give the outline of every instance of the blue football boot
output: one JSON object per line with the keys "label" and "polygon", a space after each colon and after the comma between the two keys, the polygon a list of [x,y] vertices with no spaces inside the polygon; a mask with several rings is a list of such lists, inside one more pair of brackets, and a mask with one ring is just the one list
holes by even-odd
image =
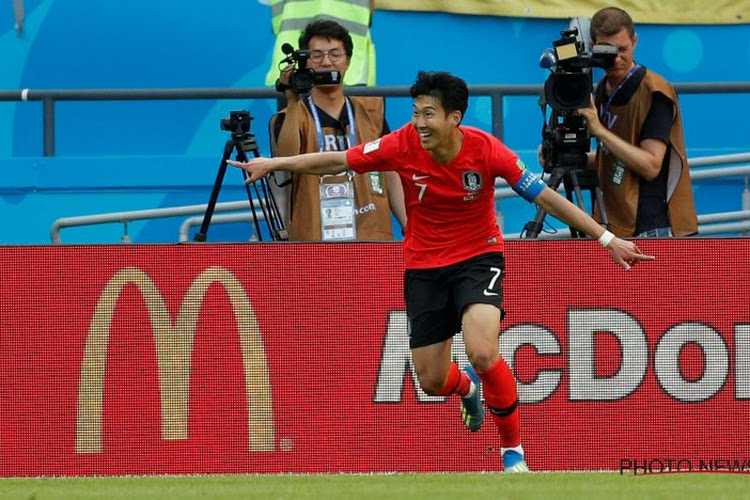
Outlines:
{"label": "blue football boot", "polygon": [[485,412],[481,397],[481,391],[480,378],[471,365],[463,369],[463,370],[470,378],[475,388],[472,395],[465,398],[461,398],[462,405],[461,412],[463,422],[469,431],[474,432],[479,430],[484,420]]}
{"label": "blue football boot", "polygon": [[502,458],[504,473],[528,473],[530,470],[524,459],[524,455],[512,449],[511,450],[507,450],[502,454]]}

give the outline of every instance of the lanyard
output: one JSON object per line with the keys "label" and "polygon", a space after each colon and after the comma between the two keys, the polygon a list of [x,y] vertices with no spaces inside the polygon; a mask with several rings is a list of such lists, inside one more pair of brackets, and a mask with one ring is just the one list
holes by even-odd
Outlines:
{"label": "lanyard", "polygon": [[[325,142],[322,130],[321,121],[315,104],[310,94],[308,100],[315,125],[319,149],[319,153],[324,151]],[[344,99],[349,123],[348,126],[349,131],[347,137],[347,149],[353,147],[356,143],[354,120],[353,111],[349,98],[348,97]]]}
{"label": "lanyard", "polygon": [[635,64],[633,68],[629,71],[625,77],[616,87],[611,93],[609,97],[605,106],[601,109],[600,117],[603,118],[608,116],[610,107],[615,96],[621,90],[624,85],[635,73],[635,72],[641,68],[641,65]]}

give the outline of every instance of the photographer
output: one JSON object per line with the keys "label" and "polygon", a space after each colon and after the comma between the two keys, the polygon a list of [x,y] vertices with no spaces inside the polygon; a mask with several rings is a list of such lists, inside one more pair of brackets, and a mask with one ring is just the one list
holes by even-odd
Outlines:
{"label": "photographer", "polygon": [[[689,236],[697,233],[697,218],[688,168],[680,109],[675,91],[665,79],[634,61],[634,53],[637,42],[633,21],[625,10],[610,6],[598,11],[591,20],[591,39],[594,44],[606,44],[618,48],[616,60],[597,87],[591,105],[577,111],[585,118],[589,132],[598,139],[598,151],[589,154],[589,163],[596,169],[603,196],[604,207],[613,233],[621,237],[648,237]],[[595,219],[602,218],[598,205],[594,210]]]}
{"label": "photographer", "polygon": [[374,0],[302,0],[267,0],[271,7],[272,18],[271,23],[272,32],[276,37],[272,53],[272,61],[266,77],[266,85],[274,85],[278,75],[278,67],[283,57],[281,49],[284,44],[296,44],[302,27],[311,22],[321,19],[334,19],[348,29],[355,48],[351,58],[345,81],[345,85],[363,85],[374,86],[376,82],[376,54],[371,32],[372,21],[374,10]]}
{"label": "photographer", "polygon": [[[406,220],[401,182],[395,172],[355,174],[351,171],[335,176],[322,176],[290,173],[291,186],[286,192],[289,239],[295,241],[389,240],[393,238],[391,216],[391,210],[404,228]],[[284,91],[288,106],[272,117],[270,125],[273,156],[293,156],[301,153],[345,150],[358,144],[376,139],[389,132],[384,113],[384,99],[377,97],[347,97],[341,84],[315,84],[308,96],[300,96],[290,83],[294,83],[293,74],[300,69],[290,65],[282,69],[277,88]],[[348,68],[353,49],[351,37],[345,28],[332,20],[318,20],[307,25],[299,40],[300,49],[310,51],[306,67],[315,72],[336,71],[341,75],[341,82]]]}

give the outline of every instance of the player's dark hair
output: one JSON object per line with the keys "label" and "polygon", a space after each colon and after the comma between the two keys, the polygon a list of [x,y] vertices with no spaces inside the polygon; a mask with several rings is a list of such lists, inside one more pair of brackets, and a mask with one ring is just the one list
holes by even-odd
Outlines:
{"label": "player's dark hair", "polygon": [[597,35],[608,36],[613,36],[620,32],[623,28],[627,30],[629,37],[632,38],[635,32],[633,20],[625,10],[615,7],[607,7],[596,12],[593,17],[590,24],[590,32],[591,40],[595,42]]}
{"label": "player's dark hair", "polygon": [[468,105],[469,90],[465,81],[446,72],[420,71],[414,83],[410,89],[410,94],[413,99],[419,96],[428,96],[433,97],[438,100],[445,111],[448,114],[454,111],[460,111],[462,120],[465,115]]}
{"label": "player's dark hair", "polygon": [[321,37],[342,41],[346,54],[351,59],[353,51],[353,42],[348,30],[338,23],[329,19],[320,19],[309,23],[301,34],[299,40],[299,48],[305,50],[309,49],[309,42],[314,37]]}

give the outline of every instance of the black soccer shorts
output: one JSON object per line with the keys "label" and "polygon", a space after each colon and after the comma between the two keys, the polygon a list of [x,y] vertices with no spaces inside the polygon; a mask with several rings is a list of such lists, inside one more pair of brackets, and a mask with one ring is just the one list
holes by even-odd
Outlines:
{"label": "black soccer shorts", "polygon": [[410,349],[435,344],[449,339],[461,330],[461,319],[463,312],[468,305],[475,303],[484,303],[494,305],[502,312],[502,283],[505,272],[505,263],[503,254],[498,251],[479,255],[461,262],[444,267],[431,269],[406,270],[404,278],[404,292],[410,328]]}

